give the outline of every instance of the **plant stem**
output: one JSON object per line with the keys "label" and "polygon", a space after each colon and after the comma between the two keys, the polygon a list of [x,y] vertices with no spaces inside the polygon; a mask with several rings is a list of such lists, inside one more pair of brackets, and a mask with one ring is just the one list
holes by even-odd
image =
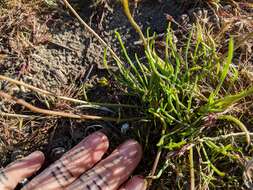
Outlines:
{"label": "plant stem", "polygon": [[189,156],[190,170],[190,190],[195,190],[195,180],[194,169],[193,154],[193,147],[191,147],[189,151]]}
{"label": "plant stem", "polygon": [[15,114],[3,112],[0,112],[0,116],[3,117],[12,117],[25,119],[29,119],[29,120],[37,118],[42,118],[37,116],[31,115],[29,115]]}
{"label": "plant stem", "polygon": [[152,177],[155,176],[156,170],[161,156],[162,150],[162,149],[163,148],[159,147],[155,160],[153,164],[152,170],[150,175],[151,177],[149,181],[148,183],[148,187],[150,187],[152,184],[153,178]]}
{"label": "plant stem", "polygon": [[77,119],[88,120],[99,120],[108,121],[119,122],[132,121],[139,120],[142,118],[137,118],[121,119],[109,117],[103,116],[85,115],[78,115],[76,114],[59,111],[55,111],[39,108],[32,105],[28,103],[24,100],[23,99],[19,99],[1,91],[0,92],[0,96],[9,100],[11,100],[18,104],[23,106],[27,108],[33,112],[43,114],[45,115],[56,116],[67,118]]}
{"label": "plant stem", "polygon": [[235,138],[239,137],[244,136],[247,134],[252,137],[253,137],[253,133],[240,132],[238,133],[231,133],[226,135],[222,135],[215,137],[204,137],[201,139],[198,140],[201,142],[203,142],[207,140],[214,141],[226,140],[224,139],[235,137]]}
{"label": "plant stem", "polygon": [[[151,176],[150,180],[148,182],[148,186],[149,188],[152,184],[153,178],[151,177],[154,177],[156,172],[157,168],[162,152],[162,146],[158,148],[158,151],[154,162],[153,165],[150,176]],[[166,130],[166,126],[167,126],[165,121],[163,120],[165,119],[160,118],[160,120],[162,123],[163,128],[161,132],[161,136],[163,136],[165,134]]]}
{"label": "plant stem", "polygon": [[70,10],[79,21],[84,27],[86,29],[95,36],[102,45],[107,49],[108,49],[111,54],[115,60],[123,64],[121,60],[112,49],[96,32],[87,24],[84,21],[75,10],[68,2],[67,0],[63,0],[63,1],[65,4]]}
{"label": "plant stem", "polygon": [[135,21],[131,14],[129,7],[129,5],[128,0],[122,0],[122,4],[124,9],[124,11],[129,21],[133,27],[137,32],[142,40],[145,48],[146,47],[147,47],[148,44],[146,39],[140,27]]}
{"label": "plant stem", "polygon": [[206,161],[209,167],[217,174],[221,177],[224,177],[226,175],[223,171],[222,173],[218,168],[216,168],[210,160],[205,149],[203,145],[202,146],[202,150],[204,154]]}
{"label": "plant stem", "polygon": [[5,80],[12,83],[22,86],[23,86],[29,89],[42,94],[55,97],[59,99],[72,102],[81,104],[90,105],[96,107],[96,106],[101,107],[99,106],[117,107],[123,107],[134,108],[138,108],[138,106],[125,104],[119,104],[101,103],[89,102],[81,100],[68,97],[64,96],[61,96],[54,94],[51,92],[33,86],[20,81],[18,81],[2,75],[0,75],[0,80]]}
{"label": "plant stem", "polygon": [[230,115],[221,115],[217,117],[219,118],[217,119],[226,120],[233,122],[237,125],[238,125],[240,129],[244,132],[245,132],[246,137],[246,141],[249,147],[251,140],[248,129],[246,127],[240,120]]}

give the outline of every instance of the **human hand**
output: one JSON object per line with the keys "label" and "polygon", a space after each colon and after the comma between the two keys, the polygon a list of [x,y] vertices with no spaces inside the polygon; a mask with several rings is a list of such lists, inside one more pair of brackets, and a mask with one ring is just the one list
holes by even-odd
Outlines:
{"label": "human hand", "polygon": [[[138,142],[131,140],[127,141],[121,145],[108,157],[101,161],[102,156],[107,152],[109,145],[108,137],[100,132],[96,132],[87,137],[72,149],[66,153],[58,160],[52,164],[41,173],[29,182],[22,190],[77,190],[81,189],[94,190],[142,190],[146,189],[146,185],[145,180],[141,177],[135,176],[125,183],[125,182],[141,160],[142,154],[142,149]],[[28,156],[9,165],[4,169],[0,171],[0,190],[13,190],[20,181],[30,176],[40,169],[45,159],[44,155],[41,151],[36,151]]]}

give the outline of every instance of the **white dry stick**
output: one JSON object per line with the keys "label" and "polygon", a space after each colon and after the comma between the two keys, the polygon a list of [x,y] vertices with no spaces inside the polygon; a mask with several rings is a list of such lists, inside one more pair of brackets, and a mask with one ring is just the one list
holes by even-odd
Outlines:
{"label": "white dry stick", "polygon": [[64,96],[57,95],[53,93],[31,85],[25,83],[8,77],[1,75],[0,76],[0,80],[4,80],[14,84],[22,86],[34,91],[48,96],[52,96],[62,100],[68,101],[80,104],[87,105],[87,106],[90,105],[91,107],[98,108],[104,108],[100,106],[117,107],[124,107],[135,108],[139,107],[134,105],[120,104],[103,103],[99,103],[89,102],[81,100],[68,97]]}

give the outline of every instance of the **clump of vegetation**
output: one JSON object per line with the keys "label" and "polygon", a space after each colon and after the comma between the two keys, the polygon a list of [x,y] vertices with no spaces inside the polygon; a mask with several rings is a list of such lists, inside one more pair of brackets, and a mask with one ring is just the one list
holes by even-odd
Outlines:
{"label": "clump of vegetation", "polygon": [[[218,9],[222,7],[223,1],[212,0],[208,1],[183,1],[188,4],[202,3],[208,4],[217,18],[225,19],[218,29],[209,23],[208,15],[197,17],[197,21],[189,31],[183,27],[181,34],[176,34],[170,25],[167,30],[163,42],[157,40],[156,35],[147,31],[147,35],[143,34],[141,29],[132,17],[129,9],[127,0],[123,0],[125,12],[130,22],[143,40],[144,51],[141,58],[137,54],[133,57],[129,55],[119,33],[115,33],[119,40],[126,62],[122,61],[107,44],[104,40],[97,35],[78,15],[72,8],[70,10],[79,20],[110,52],[118,66],[119,73],[111,72],[124,90],[125,96],[129,96],[131,100],[141,100],[141,104],[137,106],[118,104],[104,104],[92,103],[68,97],[59,96],[43,91],[46,95],[61,99],[63,104],[68,108],[72,106],[69,102],[92,108],[116,107],[125,116],[123,107],[127,107],[129,112],[134,113],[138,111],[146,116],[134,120],[145,120],[144,127],[134,129],[143,143],[145,153],[144,164],[149,170],[153,166],[148,179],[159,179],[159,187],[173,189],[187,189],[230,188],[241,188],[244,184],[248,187],[252,186],[249,172],[252,165],[252,148],[251,141],[253,134],[251,127],[253,123],[252,94],[253,96],[252,72],[248,70],[253,59],[249,54],[251,46],[247,43],[252,36],[252,32],[248,26],[253,26],[251,20],[247,18],[247,13],[239,14],[237,8],[244,6],[248,7],[253,6],[246,2],[238,3],[233,1],[229,1],[236,9],[229,11]],[[22,6],[16,1],[0,0],[0,22],[4,24],[0,27],[0,31],[3,35],[0,40],[13,55],[24,56],[29,54],[37,44],[42,43],[48,39],[45,23],[34,16],[40,11],[39,7],[50,7],[55,6],[55,0],[44,0],[22,1]],[[73,110],[79,115],[71,115],[79,120],[82,112],[71,108],[70,113],[50,112],[50,115],[69,116]],[[118,122],[123,121],[132,122],[131,118],[120,120],[121,113],[119,113],[119,118],[110,118],[97,116],[94,118]],[[2,129],[10,128],[11,122],[16,123],[22,126],[23,121],[15,120],[7,122],[3,118],[1,122],[6,124]],[[53,119],[48,118],[52,125],[38,126],[41,131],[54,126],[58,118]],[[93,0],[93,7],[100,6],[106,4],[107,0]],[[20,141],[16,135],[6,135],[4,142],[13,139]],[[43,114],[45,110],[37,109],[37,112]],[[10,52],[0,52],[0,56],[4,55]],[[157,149],[156,158],[152,153]],[[105,65],[108,66],[105,53]],[[55,108],[48,103],[48,108]],[[30,143],[35,141],[27,138]],[[43,139],[39,135],[37,139]]]}
{"label": "clump of vegetation", "polygon": [[[146,38],[140,28],[131,16],[128,5],[128,1],[123,1],[124,10],[130,22],[139,34],[144,46],[145,59],[140,59],[136,53],[134,60],[129,56],[119,33],[115,33],[120,43],[127,65],[116,60],[120,75],[112,73],[121,84],[129,89],[127,93],[141,98],[143,107],[141,111],[156,123],[152,129],[160,131],[160,139],[157,143],[158,151],[150,178],[158,178],[169,173],[166,168],[174,169],[179,173],[175,180],[178,186],[182,188],[186,185],[194,188],[221,187],[238,186],[238,181],[242,182],[242,171],[247,158],[247,151],[252,150],[251,141],[252,134],[247,127],[251,122],[247,115],[247,111],[240,109],[241,104],[247,105],[253,98],[245,99],[253,94],[253,86],[247,82],[242,85],[245,80],[238,69],[238,65],[233,62],[233,56],[237,45],[231,36],[227,47],[221,49],[206,27],[197,22],[186,35],[180,36],[181,40],[177,41],[173,30],[169,26],[166,34],[164,52],[156,45],[155,34],[151,36],[148,31]],[[149,139],[148,142],[152,142],[152,136],[144,137],[148,134],[142,133],[143,137]],[[239,165],[236,170],[228,165]],[[239,167],[241,176],[236,178]],[[184,182],[190,176],[188,185]],[[105,66],[107,64],[105,55]],[[158,166],[159,159],[161,164]]]}

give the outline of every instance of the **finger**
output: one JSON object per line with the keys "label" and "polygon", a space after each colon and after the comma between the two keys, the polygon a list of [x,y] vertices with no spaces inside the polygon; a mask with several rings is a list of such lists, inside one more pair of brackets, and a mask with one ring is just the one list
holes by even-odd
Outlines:
{"label": "finger", "polygon": [[125,182],[136,167],[141,159],[142,155],[142,151],[141,147],[138,142],[131,140],[126,142],[117,148],[110,156],[103,160],[99,163],[93,168],[86,173],[81,176],[72,184],[65,189],[70,190],[74,190],[72,189],[78,190],[85,189],[89,190],[91,189],[116,190],[124,182]]}
{"label": "finger", "polygon": [[7,190],[14,189],[20,181],[26,178],[31,176],[34,173],[39,170],[45,160],[43,152],[37,151],[33,153],[22,159],[16,161],[7,166],[6,168],[0,171],[0,189],[3,190]]}
{"label": "finger", "polygon": [[107,138],[104,134],[100,132],[96,132],[86,138],[71,150],[65,154],[58,160],[45,170],[38,176],[31,181],[28,185],[23,188],[26,190],[37,190],[41,189],[52,190],[57,190],[62,189],[71,183],[84,172],[89,169],[100,160],[109,147],[109,143]]}
{"label": "finger", "polygon": [[147,183],[143,177],[135,176],[134,177],[130,179],[127,183],[122,186],[119,190],[146,190],[147,188]]}

